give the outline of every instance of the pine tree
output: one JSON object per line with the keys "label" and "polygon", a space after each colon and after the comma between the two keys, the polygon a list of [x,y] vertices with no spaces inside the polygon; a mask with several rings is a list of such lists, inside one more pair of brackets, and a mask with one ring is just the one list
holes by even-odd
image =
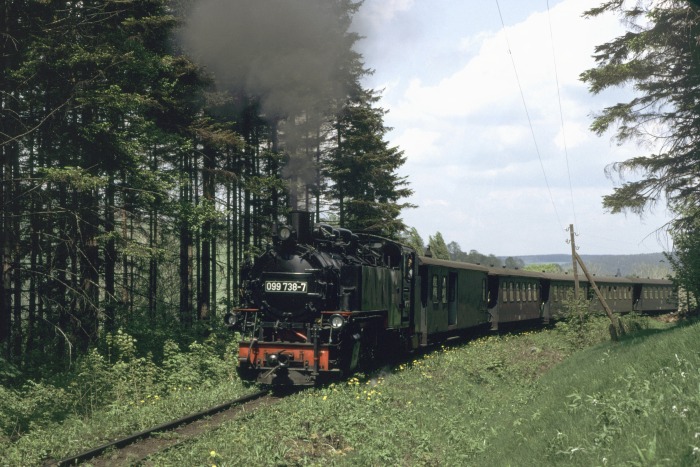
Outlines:
{"label": "pine tree", "polygon": [[696,305],[700,299],[700,214],[687,211],[697,211],[698,207],[688,202],[684,207],[678,209],[686,210],[679,215],[694,221],[684,223],[681,227],[675,230],[672,235],[674,247],[673,252],[665,255],[675,272],[673,279],[678,286],[694,297]]}
{"label": "pine tree", "polygon": [[374,91],[364,91],[356,101],[349,102],[343,110],[337,124],[337,146],[335,155],[328,161],[326,172],[332,183],[330,190],[331,196],[336,199],[341,226],[351,229],[371,232],[395,238],[405,227],[399,216],[403,208],[413,207],[410,203],[399,201],[411,194],[406,177],[398,176],[397,171],[405,161],[405,156],[398,148],[390,146],[385,137],[389,129],[384,126],[383,119],[386,112],[375,105],[379,98]]}
{"label": "pine tree", "polygon": [[433,236],[429,236],[428,245],[432,254],[433,258],[446,260],[450,260],[450,256],[448,248],[441,233],[439,231]]}
{"label": "pine tree", "polygon": [[425,244],[422,238],[415,227],[408,227],[404,231],[400,233],[399,238],[401,242],[405,244],[414,248],[419,255],[423,255],[425,251]]}
{"label": "pine tree", "polygon": [[[630,140],[655,144],[661,148],[657,153],[638,156],[612,165],[608,170],[621,173],[632,172],[644,174],[640,180],[626,182],[604,198],[603,205],[613,213],[628,211],[639,214],[665,198],[671,206],[689,200],[695,205],[700,205],[700,192],[697,175],[700,171],[700,109],[697,105],[700,95],[700,10],[685,0],[665,0],[657,2],[626,2],[622,0],[611,0],[585,13],[590,17],[612,12],[620,15],[628,26],[629,32],[595,48],[596,67],[583,73],[581,77],[594,95],[606,89],[632,83],[636,92],[635,98],[607,108],[596,116],[591,127],[598,135],[617,125],[615,139],[620,143]],[[699,213],[684,211],[677,217],[680,223],[691,220]]]}

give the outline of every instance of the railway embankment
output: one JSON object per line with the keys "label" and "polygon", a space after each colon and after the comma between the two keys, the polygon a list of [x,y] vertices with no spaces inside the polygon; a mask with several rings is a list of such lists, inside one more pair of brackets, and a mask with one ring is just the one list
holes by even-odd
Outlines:
{"label": "railway embankment", "polygon": [[665,323],[653,318],[627,318],[627,326],[634,331],[616,343],[609,340],[607,320],[595,318],[582,323],[560,323],[551,329],[481,337],[460,345],[446,346],[370,375],[360,375],[345,382],[298,393],[277,404],[274,411],[258,411],[244,422],[223,427],[192,443],[154,457],[154,465],[196,464],[208,461],[217,465],[234,465],[242,459],[261,465],[648,465],[656,464],[683,465],[695,464],[700,454],[700,358],[697,345],[698,323]]}
{"label": "railway embankment", "polygon": [[[617,342],[610,342],[607,319],[597,318],[559,323],[546,329],[482,336],[444,346],[366,374],[359,374],[346,381],[293,394],[270,406],[244,414],[145,459],[146,465],[238,465],[242,462],[269,465],[645,465],[657,464],[692,465],[700,458],[700,355],[697,344],[698,322],[668,322],[648,317],[627,318],[630,333]],[[45,459],[77,452],[80,446],[91,447],[101,438],[100,430],[130,431],[176,412],[189,412],[194,405],[251,389],[237,383],[227,361],[217,362],[211,354],[207,359],[211,372],[193,369],[194,359],[171,369],[170,378],[192,376],[187,386],[170,386],[170,392],[132,401],[116,401],[85,415],[29,424],[21,436],[0,439],[1,465],[41,465]],[[123,388],[143,383],[124,380]]]}

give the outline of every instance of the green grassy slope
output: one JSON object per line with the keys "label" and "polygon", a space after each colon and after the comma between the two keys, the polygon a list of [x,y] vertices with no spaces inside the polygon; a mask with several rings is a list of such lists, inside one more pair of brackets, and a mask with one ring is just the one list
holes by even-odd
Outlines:
{"label": "green grassy slope", "polygon": [[[607,321],[595,318],[583,332],[565,324],[545,331],[479,338],[457,347],[446,347],[370,377],[361,377],[328,387],[308,390],[285,399],[270,410],[262,410],[193,442],[153,459],[154,465],[237,465],[242,459],[261,465],[474,465],[478,466],[593,465],[693,465],[696,461],[700,439],[700,363],[697,324],[671,327],[645,318],[643,325],[654,326],[618,343],[606,342]],[[573,345],[583,343],[599,344],[577,353]]]}
{"label": "green grassy slope", "polygon": [[648,330],[617,343],[606,343],[576,354],[542,377],[537,383],[538,395],[529,406],[513,416],[497,417],[493,421],[500,429],[499,436],[492,440],[493,449],[488,459],[482,458],[476,463],[496,465],[700,465],[700,325],[696,323],[663,330]]}
{"label": "green grassy slope", "polygon": [[[312,388],[290,396],[269,407],[263,407],[202,436],[153,457],[145,464],[208,466],[269,465],[539,466],[544,465],[700,465],[700,323],[670,325],[648,318],[625,318],[629,326],[633,320],[641,330],[617,343],[609,342],[607,319],[593,318],[581,325],[561,322],[551,329],[473,338],[458,345],[443,347],[373,373],[320,388]],[[109,409],[37,428],[16,440],[0,440],[0,465],[38,465],[43,457],[58,457],[91,442],[91,435],[113,425],[127,427],[119,421],[121,410],[140,423],[145,421],[146,409],[161,418],[170,415],[179,399],[169,393],[132,401],[116,401]],[[225,389],[245,390],[229,373],[231,362],[206,360],[211,365],[223,367],[218,382],[188,378],[187,393],[203,403]],[[196,406],[193,400],[177,409]],[[189,373],[191,364],[178,367]]]}

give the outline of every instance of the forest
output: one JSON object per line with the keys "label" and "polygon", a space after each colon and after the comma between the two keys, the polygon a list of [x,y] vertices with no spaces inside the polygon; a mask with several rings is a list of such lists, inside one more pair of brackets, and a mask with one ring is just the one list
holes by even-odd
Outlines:
{"label": "forest", "polygon": [[[200,323],[212,323],[236,302],[239,267],[264,246],[272,225],[293,209],[310,210],[317,219],[394,238],[405,228],[399,215],[411,190],[396,170],[405,162],[402,151],[385,141],[384,110],[377,105],[379,93],[360,84],[368,70],[355,46],[360,37],[349,29],[359,4],[351,0],[310,1],[274,15],[264,9],[270,2],[172,2],[165,0],[84,0],[76,1],[3,1],[0,28],[3,43],[0,85],[0,180],[2,279],[0,293],[0,358],[20,367],[33,368],[54,363],[65,364],[122,327],[193,329]],[[264,18],[252,28],[249,17]]]}
{"label": "forest", "polygon": [[[372,73],[357,50],[361,37],[351,28],[361,0],[309,0],[302,2],[191,0],[18,0],[3,2],[0,17],[1,60],[0,73],[0,257],[0,363],[35,372],[53,365],[70,366],[74,359],[123,328],[134,334],[160,331],[166,336],[215,331],[221,315],[237,303],[240,266],[266,247],[272,225],[296,208],[311,211],[315,220],[398,239],[420,250],[429,245],[435,257],[499,265],[502,259],[445,242],[439,231],[426,242],[400,219],[412,191],[399,170],[406,160],[402,150],[386,141],[385,110],[379,106],[380,91],[363,87],[363,79]],[[628,20],[630,32],[595,48],[596,66],[580,75],[592,94],[632,83],[638,93],[630,100],[602,110],[593,120],[591,130],[600,135],[612,129],[615,142],[660,143],[658,154],[641,155],[607,167],[608,173],[635,174],[602,200],[604,210],[640,214],[662,202],[677,216],[668,228],[676,250],[665,257],[679,286],[700,296],[700,218],[697,169],[697,53],[700,22],[697,5],[681,0],[669,0],[632,9],[624,0],[612,0],[585,12],[584,17],[614,13]],[[505,258],[508,267],[524,266],[519,258]],[[658,69],[675,69],[673,74],[656,74]]]}
{"label": "forest", "polygon": [[[243,395],[249,388],[235,374],[238,343],[221,319],[238,301],[239,269],[266,247],[273,225],[297,208],[312,212],[314,220],[397,239],[421,252],[428,247],[433,257],[505,267],[560,267],[556,258],[500,258],[463,247],[437,232],[426,241],[400,217],[412,192],[408,179],[399,175],[405,153],[388,141],[380,90],[366,88],[362,83],[373,71],[365,65],[352,24],[362,4],[360,0],[8,0],[0,3],[0,457],[7,465],[36,465]],[[609,173],[630,174],[601,201],[608,212],[640,214],[662,203],[677,217],[667,227],[675,250],[653,260],[653,273],[672,269],[687,311],[696,310],[700,289],[700,168],[699,85],[700,7],[685,0],[642,2],[608,0],[583,16],[613,14],[625,19],[627,33],[595,48],[596,66],[580,75],[592,94],[632,84],[631,99],[600,111],[590,126],[595,134],[613,131],[616,143],[638,142],[639,155],[606,168]],[[545,343],[526,331],[522,350],[512,351],[513,339],[478,339],[464,349],[475,358],[445,356],[470,369],[447,374],[511,390],[521,404],[522,376],[532,374],[534,357],[560,362],[564,355],[540,350]],[[303,437],[313,418],[341,424],[343,435],[370,403],[381,401],[379,391],[361,400],[357,378],[342,386],[353,398],[336,399],[331,388],[309,393],[306,413],[296,405],[288,410],[304,420],[293,429],[271,422],[287,436],[302,436],[299,446],[326,445],[328,428]],[[413,448],[426,431],[406,418],[406,395],[400,394],[397,403],[375,404],[380,410],[399,408],[408,431],[392,431],[401,447],[393,458],[384,451],[371,459],[406,461],[404,445]],[[554,329],[557,352],[573,342],[579,347],[591,317],[574,313]],[[433,377],[428,360],[413,362],[415,382],[396,386],[434,393],[444,368]],[[353,429],[350,434],[375,442],[387,433],[385,412],[378,412],[379,430]],[[262,443],[236,425],[236,435],[253,442],[257,455],[268,456],[284,443]],[[218,446],[207,445],[199,463],[216,461],[218,449],[238,446],[228,432]],[[435,437],[464,453],[464,444],[444,435],[469,432],[436,424]],[[326,399],[352,417],[349,421],[317,410]],[[610,264],[622,275],[639,274],[616,256]],[[451,398],[423,398],[425,414]],[[502,432],[510,439],[522,420],[507,419]],[[512,372],[505,363],[517,356],[523,368]],[[660,380],[667,381],[667,363],[660,362]],[[401,382],[405,364],[393,369]],[[445,414],[464,414],[464,405]],[[668,416],[667,402],[658,413]],[[474,405],[470,391],[462,393]]]}

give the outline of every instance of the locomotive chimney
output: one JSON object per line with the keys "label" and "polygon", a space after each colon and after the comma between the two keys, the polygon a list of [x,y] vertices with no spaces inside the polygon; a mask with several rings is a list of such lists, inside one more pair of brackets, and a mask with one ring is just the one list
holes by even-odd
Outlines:
{"label": "locomotive chimney", "polygon": [[297,242],[304,244],[312,243],[312,220],[311,213],[307,211],[294,210],[289,213],[289,224],[297,232]]}

